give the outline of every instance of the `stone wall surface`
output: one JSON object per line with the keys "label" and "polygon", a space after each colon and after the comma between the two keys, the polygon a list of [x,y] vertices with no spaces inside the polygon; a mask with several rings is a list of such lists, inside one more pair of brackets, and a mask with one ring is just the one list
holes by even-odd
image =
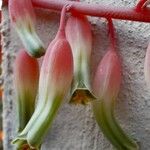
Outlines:
{"label": "stone wall surface", "polygon": [[[116,116],[124,130],[135,138],[140,144],[142,150],[150,150],[150,93],[147,89],[144,80],[143,67],[146,49],[150,38],[150,25],[147,23],[143,23],[127,21],[114,20],[115,27],[117,31],[118,45],[119,54],[122,59],[123,74],[123,78],[120,93],[116,104]],[[42,150],[112,150],[113,148],[103,135],[95,121],[91,109],[91,104],[85,107],[81,106],[73,106],[66,103],[60,109],[51,129],[47,135],[42,146]],[[3,38],[3,62],[2,66],[3,70],[3,76],[2,74],[4,91],[3,100],[3,117],[4,139],[4,150],[12,150],[14,149],[11,143],[12,138],[16,135],[16,123],[15,100],[14,89],[12,80],[13,76],[13,66],[15,57],[18,50],[23,47],[16,33],[10,24],[7,6],[3,6],[2,10],[3,12],[2,32]],[[98,63],[106,52],[108,44],[107,27],[106,20],[99,18],[90,18],[89,19],[92,25],[93,39],[92,64],[92,76]],[[54,37],[58,28],[60,14],[53,11],[47,11],[39,9],[36,9],[37,19],[37,30],[39,35],[47,47],[49,43]],[[137,1],[133,0],[83,0],[83,2],[94,3],[100,3],[113,6],[121,6],[126,7],[135,5]]]}

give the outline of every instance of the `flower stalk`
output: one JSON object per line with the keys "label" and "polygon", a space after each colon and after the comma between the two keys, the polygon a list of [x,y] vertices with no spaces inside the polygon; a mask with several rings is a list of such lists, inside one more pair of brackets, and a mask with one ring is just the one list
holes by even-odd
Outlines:
{"label": "flower stalk", "polygon": [[9,11],[11,22],[16,30],[26,49],[29,55],[30,55],[33,57],[39,57],[43,55],[44,55],[45,51],[43,47],[43,44],[37,34],[35,28],[35,18],[34,9],[32,5],[31,0],[20,0],[22,1],[14,0],[9,0]]}
{"label": "flower stalk", "polygon": [[117,96],[119,92],[121,81],[121,75],[122,71],[119,57],[116,51],[116,45],[114,45],[116,40],[114,36],[114,31],[113,24],[111,19],[108,19],[108,23],[110,36],[110,45],[107,52],[102,59],[98,66],[93,83],[93,89],[94,93],[97,97],[97,101],[93,101],[93,109],[94,115],[99,126],[104,134],[117,150],[138,150],[139,148],[136,142],[126,134],[115,119],[114,110],[115,105]]}
{"label": "flower stalk", "polygon": [[144,9],[141,11],[140,12],[135,9],[134,7],[128,8],[123,7],[107,6],[99,4],[90,4],[79,2],[63,0],[64,1],[60,0],[55,1],[51,0],[32,0],[33,5],[36,7],[38,7],[46,9],[51,9],[58,10],[60,11],[63,7],[63,6],[67,5],[67,4],[72,6],[71,12],[72,10],[84,15],[87,15],[100,17],[117,19],[126,20],[136,21],[143,22],[150,22],[150,9],[148,8]]}
{"label": "flower stalk", "polygon": [[40,146],[49,128],[50,128],[53,121],[66,95],[69,90],[73,76],[73,59],[71,49],[69,44],[65,36],[65,17],[67,6],[66,6],[62,9],[60,25],[59,29],[55,38],[50,44],[45,54],[41,69],[39,84],[39,94],[38,99],[37,106],[30,120],[24,129],[17,137],[13,142],[14,144],[18,145],[22,142],[23,144],[20,146],[24,146],[28,145],[31,149],[40,149]]}
{"label": "flower stalk", "polygon": [[18,126],[18,132],[21,132],[24,128],[28,122],[32,115],[34,111],[35,106],[35,102],[38,88],[39,74],[39,68],[37,60],[29,56],[23,48],[23,50],[21,49],[17,55],[14,66],[14,82],[16,94],[17,102],[16,101],[17,107],[17,112],[19,125]]}
{"label": "flower stalk", "polygon": [[[148,8],[147,8],[140,12],[135,9],[138,7],[138,3],[137,6],[135,7],[126,7],[128,8],[120,7],[116,6],[118,7],[107,6],[99,4],[88,4],[80,2],[79,3],[70,1],[63,0],[65,1],[56,0],[58,1],[48,0],[50,1],[44,0],[32,0],[34,7],[38,7],[46,9],[51,9],[60,11],[63,7],[63,6],[68,5],[72,5],[74,10],[80,13],[85,15],[101,17],[108,18],[108,17],[110,18],[124,20],[136,21],[143,22],[150,22],[150,18],[149,13],[150,15],[150,9]],[[7,4],[9,0],[3,0],[3,4]],[[141,3],[140,5],[140,11],[141,9]],[[143,8],[143,4],[142,2],[142,6]],[[146,5],[144,6],[147,6],[147,2]],[[149,5],[149,0],[148,3]]]}
{"label": "flower stalk", "polygon": [[90,62],[91,58],[92,42],[92,38],[91,27],[86,17],[87,16],[81,15],[79,14],[74,12],[69,18],[67,21],[66,27],[65,32],[66,30],[66,37],[71,47],[73,55],[74,61],[74,76],[72,84],[71,93],[72,96],[71,97],[70,103],[79,104],[77,103],[84,104],[85,104],[91,101],[95,98],[91,91],[90,80]]}

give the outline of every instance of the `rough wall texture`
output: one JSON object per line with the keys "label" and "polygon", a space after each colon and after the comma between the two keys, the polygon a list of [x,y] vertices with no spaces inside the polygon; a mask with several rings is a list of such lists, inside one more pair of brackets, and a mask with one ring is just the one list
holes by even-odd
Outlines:
{"label": "rough wall texture", "polygon": [[[143,67],[146,48],[150,37],[150,24],[115,20],[114,23],[117,30],[118,41],[119,41],[118,47],[121,58],[122,56],[123,79],[121,88],[116,107],[116,115],[120,123],[126,132],[130,133],[133,137],[139,141],[142,150],[150,150],[150,94],[145,85],[143,71]],[[111,150],[113,149],[109,142],[105,138],[99,129],[93,117],[90,104],[85,107],[81,106],[77,107],[64,104],[60,110],[56,119],[44,142],[42,150]],[[12,81],[13,75],[13,70],[12,68],[16,53],[22,45],[16,33],[11,26],[8,17],[8,11],[6,5],[3,8],[3,23],[2,27],[3,41],[3,66],[4,92],[3,100],[4,104],[3,111],[4,143],[4,150],[11,150],[14,148],[10,143],[15,134],[15,125],[16,121],[15,116],[15,103],[14,90]],[[94,58],[92,64],[93,72],[94,72],[99,61],[106,51],[108,43],[107,32],[107,27],[104,19],[90,18],[93,28],[93,47],[92,58]],[[40,10],[36,10],[37,18],[37,29],[40,36],[43,40],[46,47],[55,35],[59,21],[59,14],[53,12]],[[85,0],[90,3],[100,3],[117,6],[134,6],[137,0]]]}

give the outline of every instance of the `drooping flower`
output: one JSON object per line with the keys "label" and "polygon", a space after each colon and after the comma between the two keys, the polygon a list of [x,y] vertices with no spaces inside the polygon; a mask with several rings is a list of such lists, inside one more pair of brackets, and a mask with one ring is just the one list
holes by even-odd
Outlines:
{"label": "drooping flower", "polygon": [[28,52],[28,54],[34,57],[39,57],[43,55],[44,55],[45,51],[43,47],[43,44],[39,38],[35,30],[35,17],[34,10],[32,5],[31,0],[9,0],[9,11],[11,22],[16,30],[23,43],[25,47]]}
{"label": "drooping flower", "polygon": [[35,102],[38,88],[39,74],[39,68],[38,63],[36,59],[29,56],[24,49],[21,49],[17,55],[14,66],[14,82],[16,94],[17,102],[16,101],[17,106],[18,122],[19,120],[18,132],[22,131],[28,122],[32,115],[34,111],[35,106]]}
{"label": "drooping flower", "polygon": [[39,94],[38,99],[37,106],[33,115],[29,122],[25,128],[14,141],[15,144],[19,144],[20,142],[24,142],[22,146],[28,144],[29,147],[38,149],[44,137],[52,123],[62,102],[66,95],[69,90],[72,81],[73,75],[73,58],[70,46],[67,40],[66,40],[64,28],[65,26],[65,18],[66,6],[65,6],[62,11],[61,16],[60,27],[56,36],[49,46],[44,57],[44,58],[41,69],[39,85]]}
{"label": "drooping flower", "polygon": [[117,53],[115,49],[116,45],[115,44],[114,34],[112,20],[109,20],[110,38],[110,45],[108,50],[104,57],[102,59],[98,66],[94,79],[93,84],[93,89],[94,93],[97,97],[97,101],[93,101],[93,111],[97,122],[104,134],[107,138],[117,149],[122,150],[138,150],[138,146],[136,142],[129,137],[128,136],[119,125],[115,118],[114,113],[114,108],[117,96],[119,92],[121,81],[121,75],[122,71],[121,66],[121,62]]}
{"label": "drooping flower", "polygon": [[72,96],[70,102],[73,103],[78,103],[85,104],[95,98],[91,92],[90,79],[90,62],[91,58],[92,42],[91,26],[86,17],[78,13],[72,13],[72,16],[70,16],[67,22],[66,27],[66,36],[71,46],[74,60],[74,75],[71,93],[72,91]]}

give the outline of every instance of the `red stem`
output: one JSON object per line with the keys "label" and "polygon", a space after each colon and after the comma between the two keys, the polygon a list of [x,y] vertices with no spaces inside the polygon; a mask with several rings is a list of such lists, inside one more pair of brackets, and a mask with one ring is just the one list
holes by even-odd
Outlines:
{"label": "red stem", "polygon": [[136,6],[136,11],[140,12],[144,7],[144,4],[148,1],[146,0],[140,0]]}
{"label": "red stem", "polygon": [[65,29],[65,27],[66,21],[65,23],[66,11],[66,7],[68,6],[64,6],[62,9],[61,13],[60,22],[59,30],[62,31],[66,30]]}
{"label": "red stem", "polygon": [[[62,9],[61,11],[60,22],[59,28],[57,33],[56,37],[63,37],[64,39],[65,35],[65,31],[66,17],[67,5],[65,5]],[[68,5],[68,7],[69,7],[69,6]]]}
{"label": "red stem", "polygon": [[72,6],[68,4],[64,6],[63,7],[61,11],[60,22],[59,28],[57,33],[57,37],[60,36],[58,37],[62,36],[60,37],[65,37],[65,32],[66,18],[66,13],[68,10],[69,12],[72,7]]}
{"label": "red stem", "polygon": [[108,22],[108,28],[110,41],[112,50],[115,50],[116,48],[116,42],[115,31],[112,19],[111,18],[107,18]]}
{"label": "red stem", "polygon": [[73,11],[77,11],[82,14],[86,15],[102,17],[109,18],[120,19],[124,20],[128,20],[144,22],[150,22],[150,10],[149,8],[145,8],[144,10],[139,12],[134,9],[136,8],[130,8],[106,6],[95,4],[90,4],[79,2],[63,0],[32,0],[34,6],[43,8],[48,9],[60,10],[59,11],[67,4],[68,4],[72,6],[71,10]]}

